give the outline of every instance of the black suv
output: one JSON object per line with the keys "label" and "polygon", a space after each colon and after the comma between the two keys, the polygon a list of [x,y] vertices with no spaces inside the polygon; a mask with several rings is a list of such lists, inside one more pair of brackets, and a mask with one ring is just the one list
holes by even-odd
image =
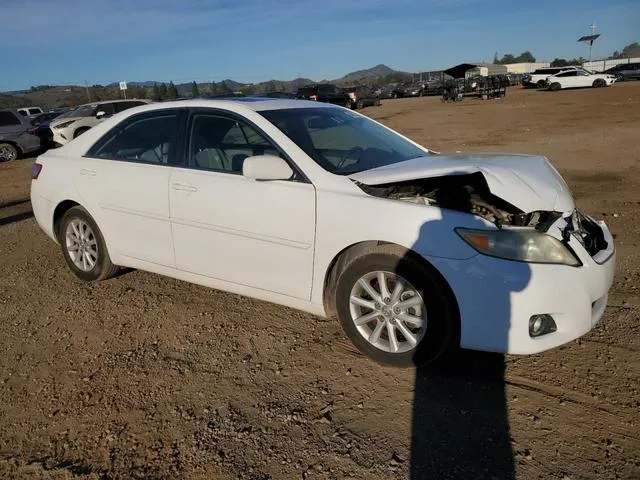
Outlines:
{"label": "black suv", "polygon": [[335,104],[351,108],[351,99],[343,89],[331,84],[317,84],[303,87],[297,90],[297,98]]}
{"label": "black suv", "polygon": [[615,76],[621,80],[629,80],[633,79],[640,80],[640,62],[636,62],[630,63],[619,64],[605,70],[603,73],[610,74]]}
{"label": "black suv", "polygon": [[380,105],[379,96],[375,94],[373,90],[366,86],[356,86],[352,87],[348,87],[344,89],[351,100],[351,108],[356,109],[360,109],[366,106],[375,106]]}

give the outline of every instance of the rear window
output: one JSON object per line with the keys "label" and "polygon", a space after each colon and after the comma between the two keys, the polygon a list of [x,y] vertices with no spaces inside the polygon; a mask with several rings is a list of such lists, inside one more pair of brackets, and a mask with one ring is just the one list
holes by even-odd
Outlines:
{"label": "rear window", "polygon": [[21,121],[11,112],[7,111],[0,111],[0,127],[19,125],[21,125]]}
{"label": "rear window", "polygon": [[534,76],[536,74],[548,74],[550,75],[555,74],[561,71],[563,69],[559,68],[547,68],[545,69],[538,69],[533,72]]}

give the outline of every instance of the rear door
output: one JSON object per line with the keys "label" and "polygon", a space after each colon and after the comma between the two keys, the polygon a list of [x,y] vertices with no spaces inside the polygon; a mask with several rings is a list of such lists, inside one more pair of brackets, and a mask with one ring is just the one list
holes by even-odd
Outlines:
{"label": "rear door", "polygon": [[168,185],[171,167],[177,161],[178,141],[184,109],[167,109],[137,114],[123,121],[102,137],[77,164],[76,185],[82,199],[103,232],[109,246],[123,256],[156,264],[173,267],[174,262],[169,215]]}
{"label": "rear door", "polygon": [[[559,82],[562,86],[562,88],[572,88],[578,86],[577,72],[574,70],[571,71],[563,72],[556,75],[555,77]],[[550,84],[554,82],[553,78],[548,80]]]}

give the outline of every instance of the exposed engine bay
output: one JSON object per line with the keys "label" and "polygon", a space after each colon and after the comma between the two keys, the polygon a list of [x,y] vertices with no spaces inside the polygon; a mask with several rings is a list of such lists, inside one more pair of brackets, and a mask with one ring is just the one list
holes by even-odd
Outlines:
{"label": "exposed engine bay", "polygon": [[523,212],[511,204],[492,194],[482,173],[477,172],[470,174],[453,175],[418,179],[390,184],[368,185],[358,182],[357,185],[367,194],[383,198],[395,199],[444,208],[473,214],[481,217],[495,224],[499,227],[504,225],[533,227],[540,231],[546,231],[562,214],[558,212],[539,211],[531,212]]}

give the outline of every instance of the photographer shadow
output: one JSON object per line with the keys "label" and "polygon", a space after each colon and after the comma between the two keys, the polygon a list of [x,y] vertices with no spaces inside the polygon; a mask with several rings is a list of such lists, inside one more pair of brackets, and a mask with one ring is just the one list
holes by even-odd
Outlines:
{"label": "photographer shadow", "polygon": [[[504,377],[505,373],[505,360],[503,354],[468,351],[454,348],[429,366],[416,368],[411,430],[410,479],[494,479],[507,480],[515,478],[514,456],[511,445]],[[478,262],[456,262],[454,280],[449,282],[456,297],[449,300],[456,305],[456,317],[461,312],[460,332],[456,327],[452,342],[456,346],[461,338],[469,345],[475,340],[481,345],[492,345],[496,351],[507,351],[511,324],[511,299],[513,294],[524,289],[532,276],[527,263],[491,259],[481,256],[477,258],[488,268],[479,268]],[[433,238],[448,238],[444,234],[455,226],[458,213],[443,209],[441,219],[424,223],[413,250],[426,251],[425,246],[433,243]],[[429,317],[429,306],[427,301],[427,330],[442,319]],[[434,266],[442,271],[448,260],[433,258]],[[487,229],[486,225],[478,219],[470,228]],[[414,358],[427,358],[431,352],[418,352]]]}

